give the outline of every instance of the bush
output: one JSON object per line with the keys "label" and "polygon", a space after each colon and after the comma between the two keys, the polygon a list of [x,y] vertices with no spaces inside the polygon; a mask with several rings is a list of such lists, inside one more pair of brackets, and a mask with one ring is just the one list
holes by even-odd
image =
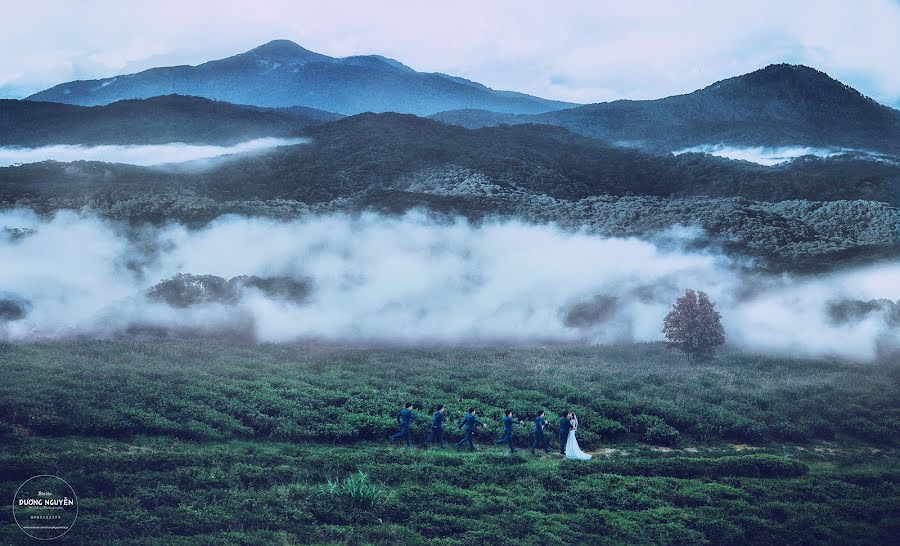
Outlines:
{"label": "bush", "polygon": [[658,417],[644,414],[640,414],[635,416],[631,416],[626,419],[626,423],[630,431],[640,434],[643,440],[648,443],[653,444],[669,446],[674,446],[678,444],[680,438],[680,434],[677,429],[673,428]]}
{"label": "bush", "polygon": [[716,472],[718,476],[726,476],[730,475],[765,478],[790,478],[802,476],[808,471],[807,465],[801,462],[774,455],[762,454],[740,456],[730,456],[717,459]]}
{"label": "bush", "polygon": [[271,298],[296,303],[304,302],[311,290],[311,282],[306,279],[296,279],[284,276],[275,277],[239,276],[227,280],[221,277],[210,275],[197,275],[180,273],[171,278],[161,281],[147,290],[147,297],[152,300],[166,303],[174,307],[183,308],[206,303],[236,304],[241,298],[242,292],[247,289],[256,289]]}
{"label": "bush", "polygon": [[664,423],[655,423],[646,429],[643,435],[643,439],[648,443],[669,446],[675,446],[679,443],[680,435],[678,431],[672,427]]}
{"label": "bush", "polygon": [[808,466],[801,462],[767,454],[754,454],[752,455],[726,456],[717,458],[684,457],[674,456],[650,459],[635,458],[626,460],[618,459],[592,461],[591,465],[582,465],[578,467],[572,467],[571,472],[584,475],[599,472],[625,475],[648,476],[662,476],[689,479],[693,478],[714,479],[729,476],[760,478],[794,478],[804,475],[808,470]]}
{"label": "bush", "polygon": [[614,441],[622,438],[627,433],[627,428],[621,423],[614,420],[603,418],[598,418],[591,421],[591,429],[601,440],[608,441]]}

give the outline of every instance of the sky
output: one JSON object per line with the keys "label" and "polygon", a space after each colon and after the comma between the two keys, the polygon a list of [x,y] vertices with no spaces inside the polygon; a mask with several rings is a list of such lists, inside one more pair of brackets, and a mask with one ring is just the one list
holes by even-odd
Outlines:
{"label": "sky", "polygon": [[290,39],[311,50],[337,57],[361,54],[378,54],[394,58],[420,71],[442,72],[474,80],[494,88],[519,91],[548,98],[585,103],[620,99],[648,99],[689,92],[716,81],[780,62],[810,65],[886,104],[900,108],[900,2],[885,0],[754,1],[750,2],[637,0],[626,2],[592,1],[541,2],[537,1],[359,1],[235,0],[142,2],[99,0],[22,2],[18,0],[0,0],[4,22],[0,38],[0,97],[19,98],[64,81],[106,77],[160,66],[195,64],[240,53],[273,39]]}

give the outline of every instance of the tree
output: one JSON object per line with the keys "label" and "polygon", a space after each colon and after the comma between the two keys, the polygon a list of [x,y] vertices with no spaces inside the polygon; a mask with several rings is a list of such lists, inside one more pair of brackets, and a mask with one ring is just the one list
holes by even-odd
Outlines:
{"label": "tree", "polygon": [[692,357],[710,357],[716,346],[724,344],[725,336],[720,313],[715,309],[715,305],[704,292],[687,289],[684,295],[677,299],[668,315],[665,317],[663,331],[669,344],[683,350]]}

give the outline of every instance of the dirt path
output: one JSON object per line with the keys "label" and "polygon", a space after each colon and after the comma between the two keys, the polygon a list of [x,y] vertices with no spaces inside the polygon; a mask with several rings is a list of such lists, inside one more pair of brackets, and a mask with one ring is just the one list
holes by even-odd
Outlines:
{"label": "dirt path", "polygon": [[801,445],[797,444],[781,444],[765,446],[758,446],[742,443],[729,443],[707,446],[676,448],[640,444],[627,448],[601,448],[587,452],[597,457],[632,456],[649,453],[669,453],[690,456],[721,454],[731,452],[735,453],[762,452],[802,452],[823,457],[848,455],[853,453],[871,455],[876,455],[880,454],[889,455],[896,450],[889,448],[879,448],[858,444],[842,444],[831,442],[823,442],[814,444]]}
{"label": "dirt path", "polygon": [[724,446],[708,447],[701,448],[697,447],[673,448],[668,447],[644,445],[641,444],[632,449],[614,448],[602,448],[588,452],[595,456],[602,456],[606,457],[634,455],[644,452],[672,453],[696,455],[703,452],[720,451],[724,449],[729,449],[738,452],[756,450],[761,450],[766,448],[744,444],[725,444]]}

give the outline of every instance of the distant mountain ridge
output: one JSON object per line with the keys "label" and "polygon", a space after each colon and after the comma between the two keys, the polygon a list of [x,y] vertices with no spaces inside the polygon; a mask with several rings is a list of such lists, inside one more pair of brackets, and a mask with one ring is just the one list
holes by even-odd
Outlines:
{"label": "distant mountain ridge", "polygon": [[437,120],[470,128],[508,124],[534,123],[561,126],[583,135],[614,143],[666,152],[704,145],[720,145],[773,147],[797,145],[862,149],[898,155],[900,151],[900,111],[882,105],[820,71],[801,65],[778,64],[751,73],[723,80],[691,93],[654,100],[624,100],[586,105],[560,111],[531,115],[514,115],[474,110],[443,112],[430,117]]}
{"label": "distant mountain ridge", "polygon": [[475,82],[439,73],[423,74],[395,60],[376,55],[335,58],[313,52],[287,40],[276,40],[241,54],[199,65],[156,68],[139,73],[98,80],[69,82],[33,95],[28,99],[82,105],[101,105],[120,100],[179,94],[262,107],[307,107],[325,111],[353,114],[369,111],[409,113],[468,128],[529,123],[560,126],[579,134],[612,144],[663,153],[720,146],[776,148],[798,146],[871,151],[900,158],[900,111],[884,106],[820,71],[801,65],[775,64],[750,73],[723,80],[691,93],[654,100],[623,100],[578,106],[507,91],[495,91]]}
{"label": "distant mountain ridge", "polygon": [[276,40],[238,55],[197,65],[153,68],[139,73],[94,80],[75,81],[61,84],[28,97],[32,100],[91,106],[107,104],[117,101],[173,94],[200,96],[216,100],[267,107],[304,106],[344,114],[391,111],[424,115],[452,109],[473,108],[512,113],[540,113],[573,106],[569,103],[548,100],[520,93],[494,90],[475,82],[443,74],[418,72],[395,60],[376,55],[335,58],[310,51],[288,40]]}
{"label": "distant mountain ridge", "polygon": [[97,145],[102,144],[161,144],[174,142],[228,145],[263,137],[285,137],[297,135],[302,129],[340,119],[341,115],[303,107],[271,109],[220,102],[198,97],[171,95],[139,100],[125,100],[102,106],[89,107],[24,100],[0,100],[0,146],[32,147],[59,144]]}

